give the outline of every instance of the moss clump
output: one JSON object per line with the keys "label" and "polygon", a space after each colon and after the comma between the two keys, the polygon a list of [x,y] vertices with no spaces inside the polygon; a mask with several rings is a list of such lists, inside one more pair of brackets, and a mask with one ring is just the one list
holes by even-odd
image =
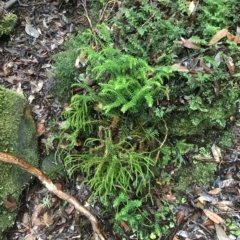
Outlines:
{"label": "moss clump", "polygon": [[[38,162],[37,146],[36,129],[32,118],[30,109],[26,100],[24,97],[12,91],[0,87],[0,151],[3,152],[10,153],[27,161],[36,166]],[[3,207],[3,202],[10,193],[16,200],[20,196],[22,187],[29,181],[31,176],[21,169],[19,167],[0,162],[0,210],[1,214],[0,219],[0,237],[2,232],[14,222],[15,214],[8,211]]]}
{"label": "moss clump", "polygon": [[[166,118],[168,124],[169,134],[173,135],[182,136],[186,136],[197,135],[202,134],[205,130],[209,129],[214,126],[223,128],[225,126],[227,118],[234,114],[236,111],[236,109],[233,105],[232,109],[228,109],[221,107],[215,106],[217,107],[211,107],[205,106],[208,112],[202,112],[198,110],[189,112],[188,110],[183,111],[169,114]],[[160,130],[164,133],[165,129],[163,126]]]}
{"label": "moss clump", "polygon": [[[54,153],[50,153],[49,155],[44,158],[42,162],[41,169],[48,177],[52,179],[56,179],[56,177],[60,175],[64,176],[64,168],[62,164],[56,164],[55,154]],[[60,162],[60,159],[59,160]]]}
{"label": "moss clump", "polygon": [[208,184],[214,180],[214,172],[216,168],[216,164],[215,163],[211,163],[193,162],[195,163],[191,166],[182,166],[179,170],[175,177],[176,181],[174,183],[173,187],[174,191],[182,193],[185,193],[190,191],[191,185],[195,184],[195,185],[199,186],[199,187],[208,185]]}
{"label": "moss clump", "polygon": [[1,19],[0,20],[0,36],[4,34],[8,34],[12,31],[16,24],[18,19],[16,15],[12,13],[8,13]]}

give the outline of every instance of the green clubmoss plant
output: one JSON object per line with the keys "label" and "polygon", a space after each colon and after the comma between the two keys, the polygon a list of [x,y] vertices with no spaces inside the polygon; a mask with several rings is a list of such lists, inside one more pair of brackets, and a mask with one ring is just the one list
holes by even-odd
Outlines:
{"label": "green clubmoss plant", "polygon": [[144,210],[144,202],[142,199],[138,200],[133,200],[128,197],[126,193],[121,193],[114,199],[113,206],[116,213],[115,216],[115,221],[114,228],[115,232],[122,232],[122,230],[119,226],[119,221],[124,221],[128,225],[132,232],[135,238],[143,240],[146,239],[155,239],[158,237],[167,236],[170,232],[171,228],[175,227],[175,218],[173,210],[174,206],[173,204],[163,200],[161,205],[154,215],[155,216],[151,216],[148,211]]}
{"label": "green clubmoss plant", "polygon": [[[88,176],[88,182],[94,190],[94,196],[101,196],[106,200],[107,195],[117,188],[121,187],[124,191],[133,190],[138,194],[147,184],[149,180],[153,175],[151,168],[154,164],[156,153],[159,150],[160,142],[157,138],[158,132],[153,125],[151,131],[148,125],[155,115],[151,108],[156,105],[157,99],[160,95],[168,96],[168,90],[163,84],[163,80],[170,77],[173,69],[165,67],[150,67],[143,59],[135,58],[131,55],[123,54],[111,44],[111,39],[110,34],[105,25],[101,24],[96,34],[87,30],[83,35],[88,35],[93,44],[96,44],[97,49],[90,46],[82,46],[79,50],[80,54],[79,59],[85,58],[84,62],[86,70],[85,74],[81,74],[81,82],[73,85],[74,88],[81,89],[81,93],[77,94],[72,97],[70,105],[62,115],[66,120],[62,127],[63,132],[58,139],[62,142],[67,142],[66,154],[64,162],[70,174],[78,168]],[[78,136],[86,136],[84,143],[85,151],[81,154],[71,154]],[[88,79],[94,79],[94,88],[88,84]],[[149,141],[154,141],[157,146],[154,148],[150,148]],[[125,124],[130,125],[123,131]]]}

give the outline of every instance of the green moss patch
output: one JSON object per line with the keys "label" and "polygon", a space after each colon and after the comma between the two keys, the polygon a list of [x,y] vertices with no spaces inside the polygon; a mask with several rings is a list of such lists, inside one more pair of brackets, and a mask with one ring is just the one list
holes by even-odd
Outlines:
{"label": "green moss patch", "polygon": [[199,187],[205,186],[207,185],[214,180],[214,172],[216,169],[216,164],[214,163],[209,163],[197,162],[197,161],[191,166],[185,166],[183,165],[179,170],[174,177],[175,179],[173,186],[173,190],[179,193],[183,193],[190,192],[191,190],[191,186],[196,185]]}
{"label": "green moss patch", "polygon": [[16,15],[12,13],[8,13],[1,19],[0,20],[0,36],[4,34],[9,34],[13,29],[16,24],[18,19]]}
{"label": "green moss patch", "polygon": [[[36,129],[33,121],[28,103],[24,97],[10,90],[0,87],[0,151],[3,152],[10,153],[27,161],[36,166],[38,164],[37,141]],[[30,179],[30,174],[16,166],[0,162],[0,212],[2,213],[0,217],[0,234],[8,227],[12,225],[15,214],[8,211],[3,205],[3,200],[5,200],[8,195],[12,195],[17,200],[23,187]]]}

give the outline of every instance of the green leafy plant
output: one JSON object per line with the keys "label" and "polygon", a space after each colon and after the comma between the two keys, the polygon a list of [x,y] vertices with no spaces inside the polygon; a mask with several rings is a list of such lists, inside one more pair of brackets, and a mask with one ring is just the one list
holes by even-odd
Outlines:
{"label": "green leafy plant", "polygon": [[224,131],[220,137],[219,136],[218,143],[220,147],[231,147],[232,141],[233,138],[234,140],[234,133],[233,133],[230,131]]}
{"label": "green leafy plant", "polygon": [[51,197],[48,195],[46,196],[42,199],[42,203],[44,207],[50,208],[51,202]]}
{"label": "green leafy plant", "polygon": [[[133,4],[129,1],[125,1],[121,6],[119,10],[119,15],[113,16],[110,23],[112,27],[113,33],[116,43],[121,44],[121,50],[126,53],[146,59],[151,61],[151,54],[158,53],[164,50],[164,54],[161,56],[160,61],[164,65],[170,64],[175,56],[168,43],[186,34],[185,29],[180,27],[174,20],[174,11],[179,8],[178,3],[179,1],[173,3],[172,1],[168,20],[164,17],[164,9],[169,7],[165,1],[153,2],[149,3],[149,1],[145,0],[138,4],[141,6],[129,7]],[[165,38],[165,33],[168,33],[168,39]],[[163,9],[160,12],[159,9]]]}
{"label": "green leafy plant", "polygon": [[115,227],[116,232],[121,232],[121,228],[119,228],[119,222],[124,221],[129,227],[137,239],[154,239],[154,235],[156,237],[166,236],[170,233],[170,229],[175,226],[175,218],[173,210],[174,205],[166,201],[162,201],[162,205],[156,212],[153,217],[145,210],[143,210],[144,206],[144,200],[131,200],[125,193],[121,193],[114,199],[113,206],[114,210],[116,211],[114,229]]}
{"label": "green leafy plant", "polygon": [[[173,69],[165,67],[150,67],[143,59],[135,58],[127,54],[123,54],[112,46],[110,34],[105,25],[101,24],[99,27],[97,34],[87,30],[83,35],[89,37],[89,41],[93,42],[99,50],[97,50],[90,46],[82,46],[79,50],[80,54],[78,59],[83,59],[86,68],[86,72],[80,76],[81,82],[73,85],[73,87],[81,89],[82,94],[77,94],[72,97],[70,105],[62,115],[66,120],[61,127],[63,132],[58,139],[62,142],[67,141],[66,155],[64,162],[70,174],[75,170],[79,169],[88,175],[88,182],[94,189],[93,196],[100,196],[105,201],[108,194],[120,187],[124,190],[134,190],[138,194],[147,184],[149,180],[153,175],[151,168],[154,164],[156,154],[159,148],[150,149],[149,141],[154,141],[160,146],[158,138],[158,132],[154,127],[148,128],[149,114],[154,118],[155,114],[150,112],[160,94],[168,97],[168,90],[163,84],[164,79],[170,77]],[[71,153],[79,135],[87,137],[84,141],[84,146],[87,150],[80,155]],[[88,79],[94,79],[95,83],[94,90],[88,83]],[[94,137],[89,136],[92,132],[96,132]],[[126,122],[130,127],[125,127]]]}
{"label": "green leafy plant", "polygon": [[126,222],[130,227],[138,239],[144,239],[143,226],[147,216],[147,212],[145,211],[139,210],[142,205],[142,201],[140,200],[131,200],[126,194],[122,193],[117,197],[116,197],[114,201],[113,206],[116,212],[115,218],[116,222],[116,225],[119,225],[119,222],[122,221]]}
{"label": "green leafy plant", "polygon": [[[92,68],[89,74],[91,77],[95,76],[96,81],[99,82],[99,92],[96,100],[100,99],[102,106],[102,111],[107,115],[115,115],[113,114],[120,110],[123,114],[127,111],[134,112],[141,109],[145,104],[147,108],[153,106],[154,99],[159,93],[164,92],[167,94],[167,89],[163,85],[163,78],[169,77],[173,71],[169,68],[164,67],[160,68],[151,68],[144,60],[132,57],[132,56],[123,54],[118,50],[111,47],[108,47],[101,50],[97,55],[92,49],[88,48],[83,49],[84,53],[88,56],[87,63],[91,63],[88,69]],[[77,86],[87,87],[81,84]],[[107,82],[106,79],[110,79]]]}
{"label": "green leafy plant", "polygon": [[[148,183],[153,174],[150,167],[155,163],[149,152],[143,152],[139,153],[134,150],[136,150],[128,141],[124,140],[114,144],[112,140],[111,131],[112,130],[103,128],[101,133],[104,137],[101,139],[92,139],[90,138],[86,140],[85,145],[89,150],[87,153],[80,155],[69,154],[65,159],[65,163],[70,172],[71,173],[80,168],[88,177],[87,182],[91,185],[94,190],[93,196],[99,196],[105,204],[109,194],[114,192],[118,189],[129,190],[133,190],[138,194]],[[97,142],[98,144],[94,147]]]}
{"label": "green leafy plant", "polygon": [[210,0],[204,0],[203,2],[203,6],[200,11],[198,15],[199,26],[198,31],[202,31],[203,36],[206,37],[210,37],[216,33],[219,30],[228,26],[233,23],[236,23],[237,19],[234,12],[237,11],[238,7],[235,10],[235,6],[234,8],[236,2],[233,0],[228,1],[224,0],[221,0],[216,3],[216,1]]}
{"label": "green leafy plant", "polygon": [[[210,39],[222,28],[232,27],[231,23],[236,21],[236,16],[231,15],[231,11],[239,8],[233,0],[227,2],[222,0],[216,6],[216,1],[204,1],[197,6],[195,14],[190,13],[188,4],[182,0],[174,1],[145,1],[100,1],[105,6],[99,22],[105,19],[103,23],[81,32],[66,43],[66,52],[55,56],[56,63],[54,74],[63,86],[64,91],[72,87],[75,93],[72,97],[69,105],[62,114],[64,120],[60,126],[60,134],[54,138],[59,140],[60,152],[64,164],[70,176],[76,170],[85,174],[87,183],[93,188],[93,198],[99,197],[102,203],[108,206],[112,200],[115,213],[114,225],[117,232],[122,232],[117,223],[121,220],[127,222],[138,239],[147,239],[167,235],[174,223],[173,205],[165,201],[153,217],[145,210],[142,194],[151,196],[152,180],[165,178],[158,173],[170,162],[179,168],[177,179],[180,185],[173,186],[176,192],[189,191],[189,181],[201,185],[207,184],[211,180],[215,168],[214,164],[205,165],[193,162],[190,168],[194,174],[189,176],[189,167],[183,169],[184,160],[183,155],[196,149],[190,142],[200,138],[202,134],[213,127],[221,129],[226,127],[227,118],[236,112],[240,92],[237,71],[240,65],[238,59],[239,45],[223,38],[221,44],[207,45]],[[187,39],[200,44],[200,49],[193,49],[182,46],[179,39]],[[228,65],[231,58],[236,65],[235,76],[229,73]],[[208,143],[209,139],[201,143],[200,152],[204,153],[208,149],[201,146]],[[231,136],[225,136],[222,142],[227,142]],[[173,67],[173,63],[177,63],[178,68]],[[186,71],[180,71],[183,67]]]}
{"label": "green leafy plant", "polygon": [[[171,66],[167,66],[174,58],[166,64],[161,64],[168,51],[166,46],[164,53],[159,55],[159,59],[150,65],[151,61],[147,56],[152,50],[156,52],[161,48],[157,41],[163,41],[161,36],[154,31],[158,28],[174,33],[173,38],[180,37],[180,32],[174,30],[171,16],[164,20],[162,15],[156,12],[157,8],[161,3],[147,5],[147,1],[143,1],[139,7],[127,8],[130,2],[126,1],[119,10],[123,16],[124,21],[114,17],[109,23],[110,27],[105,24],[97,25],[94,30],[88,29],[70,40],[69,51],[74,52],[68,56],[70,66],[66,65],[67,71],[60,71],[67,58],[63,60],[61,55],[57,55],[58,64],[55,70],[56,76],[70,75],[77,83],[71,86],[80,92],[74,95],[68,108],[64,111],[63,116],[66,120],[61,126],[62,132],[58,138],[60,142],[66,145],[64,149],[64,162],[70,174],[77,168],[87,174],[89,182],[94,189],[95,195],[102,195],[106,200],[107,194],[119,186],[125,190],[132,190],[135,179],[145,179],[153,175],[151,168],[161,152],[160,166],[164,166],[174,154],[170,155],[168,147],[162,147],[159,137],[163,137],[168,127],[168,134],[180,136],[197,134],[212,126],[225,127],[226,118],[232,114],[236,108],[235,103],[239,93],[237,87],[232,92],[233,81],[226,72],[215,63],[214,56],[208,56],[207,51],[203,51],[202,61],[212,63],[212,69],[206,74],[199,72],[195,74],[175,72]],[[80,135],[82,139],[84,150],[81,154],[73,154],[76,142]],[[138,188],[134,189],[139,193],[146,184],[145,180],[142,185],[137,181]],[[178,7],[182,2],[178,1],[171,6],[171,11]],[[221,88],[221,92],[214,91],[214,86]],[[184,22],[180,21],[177,27],[184,27]],[[104,176],[108,176],[106,181],[99,180]],[[74,66],[78,68],[78,72],[72,72]],[[171,51],[175,52],[176,48],[171,46]],[[168,6],[165,2],[163,10]],[[132,36],[125,32],[133,32]],[[181,157],[176,159],[181,163]],[[218,24],[213,20],[211,24]],[[148,33],[152,34],[148,40]],[[224,102],[225,109],[221,108]],[[143,41],[151,43],[146,45]],[[134,35],[134,41],[130,39]],[[138,53],[134,51],[138,49]]]}
{"label": "green leafy plant", "polygon": [[240,230],[239,225],[235,222],[228,218],[227,220],[226,218],[226,226],[228,230],[232,235],[239,236],[240,234]]}

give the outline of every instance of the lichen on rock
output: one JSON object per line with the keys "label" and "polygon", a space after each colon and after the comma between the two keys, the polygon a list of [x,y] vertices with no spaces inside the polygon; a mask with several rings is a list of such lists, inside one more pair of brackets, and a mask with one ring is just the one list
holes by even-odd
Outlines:
{"label": "lichen on rock", "polygon": [[[22,96],[13,91],[0,87],[0,151],[12,154],[23,159],[36,166],[38,163],[37,140],[37,136],[34,122],[32,118],[30,108],[26,99]],[[16,213],[9,211],[4,207],[3,202],[9,194],[16,199],[18,199],[25,184],[29,182],[31,175],[25,171],[16,166],[0,162],[0,213],[1,211],[0,220],[0,238],[3,231],[14,223]]]}

